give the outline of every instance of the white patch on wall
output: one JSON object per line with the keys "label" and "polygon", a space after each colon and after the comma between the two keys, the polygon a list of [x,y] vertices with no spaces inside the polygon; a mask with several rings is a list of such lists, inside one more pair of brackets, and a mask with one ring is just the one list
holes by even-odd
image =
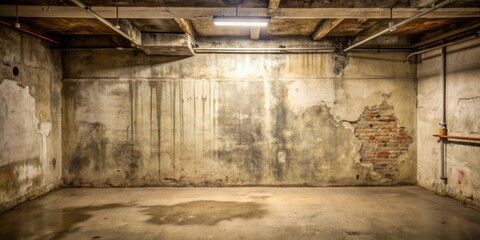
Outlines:
{"label": "white patch on wall", "polygon": [[0,139],[0,166],[37,157],[40,155],[40,139],[37,130],[38,120],[35,114],[35,99],[30,95],[28,87],[24,87],[18,86],[17,82],[8,80],[4,80],[0,82],[0,135],[2,136]]}
{"label": "white patch on wall", "polygon": [[41,175],[42,174],[42,170],[40,166],[34,165],[24,164],[14,168],[14,173],[18,180],[22,182],[23,183],[19,186],[20,190],[19,192],[24,193],[31,187],[33,186],[33,179]]}
{"label": "white patch on wall", "polygon": [[451,133],[461,134],[466,135],[476,135],[480,134],[480,97],[472,97],[468,98],[462,98],[458,99],[457,103],[454,108],[451,109],[447,112],[449,113],[448,120],[449,129]]}
{"label": "white patch on wall", "polygon": [[47,136],[49,135],[52,128],[52,123],[48,122],[44,122],[46,123],[41,123],[39,127],[38,133],[40,133],[42,137],[42,141],[41,156],[42,157],[41,160],[42,162],[46,162],[47,158]]}
{"label": "white patch on wall", "polygon": [[324,101],[328,106],[332,106],[335,100],[334,81],[333,79],[323,79],[321,80],[311,80],[295,81],[288,83],[288,103],[291,109],[297,116],[305,111],[309,107],[319,105]]}

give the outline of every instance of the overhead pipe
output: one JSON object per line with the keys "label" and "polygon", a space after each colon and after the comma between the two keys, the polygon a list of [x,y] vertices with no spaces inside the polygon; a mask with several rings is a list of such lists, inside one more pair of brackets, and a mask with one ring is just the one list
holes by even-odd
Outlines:
{"label": "overhead pipe", "polygon": [[330,47],[312,48],[271,48],[267,47],[261,48],[237,48],[233,47],[221,48],[194,48],[196,53],[289,53],[294,52],[298,53],[303,52],[328,53],[332,53],[335,49]]}
{"label": "overhead pipe", "polygon": [[141,44],[124,32],[108,21],[99,15],[91,9],[91,7],[84,4],[78,0],[72,0],[70,1],[82,8],[87,12],[103,23],[110,28],[119,34],[124,37],[137,46],[140,46]]}
{"label": "overhead pipe", "polygon": [[[267,47],[263,48],[236,48],[230,47],[232,48],[194,48],[196,53],[333,53],[335,50],[335,48],[329,47],[316,47],[318,48],[313,47],[307,48],[309,47],[299,48],[271,48]],[[360,49],[354,49],[357,51],[370,51],[379,52],[383,51],[400,52],[410,52],[411,50],[410,48],[406,49],[400,48],[364,48]]]}
{"label": "overhead pipe", "polygon": [[352,45],[345,49],[344,48],[344,52],[350,51],[350,50],[367,42],[384,34],[392,31],[392,30],[411,22],[429,13],[452,3],[457,1],[459,0],[447,0],[443,2],[438,4],[434,4],[432,7],[413,16],[412,17],[402,21],[399,23],[391,26],[357,43]]}
{"label": "overhead pipe", "polygon": [[477,33],[468,37],[463,38],[459,40],[446,43],[433,47],[425,49],[410,53],[406,58],[405,64],[406,63],[410,63],[410,58],[413,56],[427,52],[445,47],[463,42],[475,39],[479,37],[480,36],[480,32]]}
{"label": "overhead pipe", "polygon": [[60,45],[60,43],[52,39],[37,33],[33,32],[22,27],[17,27],[14,25],[4,21],[0,20],[0,24],[16,29],[18,29],[17,30],[32,36],[42,39],[55,44]]}

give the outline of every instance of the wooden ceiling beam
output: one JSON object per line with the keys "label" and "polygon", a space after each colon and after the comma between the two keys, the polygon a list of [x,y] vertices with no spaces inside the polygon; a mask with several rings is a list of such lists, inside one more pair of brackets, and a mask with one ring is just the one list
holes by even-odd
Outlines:
{"label": "wooden ceiling beam", "polygon": [[281,0],[269,0],[269,3],[267,13],[270,16],[276,15],[275,14],[279,7],[280,3]]}
{"label": "wooden ceiling beam", "polygon": [[[279,8],[276,14],[276,18],[305,19],[330,19],[334,18],[355,19],[390,19],[390,8]],[[441,8],[421,17],[422,18],[471,18],[480,17],[480,8]],[[409,18],[425,10],[420,8],[394,8],[392,13],[394,19],[403,18]]]}
{"label": "wooden ceiling beam", "polygon": [[183,32],[188,34],[193,37],[197,36],[196,35],[196,32],[194,28],[189,20],[184,18],[175,18],[175,20],[178,25],[183,31]]}
{"label": "wooden ceiling beam", "polygon": [[[215,15],[235,16],[236,12],[236,8],[181,7],[119,7],[119,13],[121,18],[132,19],[169,19],[182,18],[189,19],[211,17]],[[275,18],[282,19],[335,19],[339,18],[350,19],[357,19],[361,18],[372,19],[385,19],[390,18],[390,8],[278,8],[275,13]],[[49,12],[42,10],[42,6],[31,6],[19,5],[19,17],[46,18],[91,18],[93,17],[84,10],[75,6],[56,6]],[[421,17],[424,18],[476,18],[480,17],[480,8],[442,8]],[[414,8],[393,8],[393,18],[408,18],[422,11],[422,9]],[[266,16],[268,8],[238,8],[238,16]],[[93,6],[91,9],[104,18],[116,19],[116,7],[99,7]],[[0,5],[0,17],[15,17],[15,5]]]}
{"label": "wooden ceiling beam", "polygon": [[320,40],[325,36],[338,25],[345,19],[341,18],[338,18],[340,19],[327,19],[322,22],[317,28],[314,32],[312,36],[312,39],[316,41]]}
{"label": "wooden ceiling beam", "polygon": [[453,31],[446,32],[430,38],[426,39],[425,39],[414,44],[413,45],[412,47],[420,47],[424,45],[439,41],[445,38],[447,38],[460,33],[478,28],[480,28],[480,22],[478,22],[471,25],[452,30]]}

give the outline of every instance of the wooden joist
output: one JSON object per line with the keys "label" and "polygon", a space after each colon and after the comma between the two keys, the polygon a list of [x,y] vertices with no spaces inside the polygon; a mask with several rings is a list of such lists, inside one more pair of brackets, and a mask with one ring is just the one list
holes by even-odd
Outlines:
{"label": "wooden joist", "polygon": [[188,34],[194,37],[196,36],[196,32],[190,21],[188,19],[180,18],[175,18],[175,20],[179,26],[183,31],[183,32]]}
{"label": "wooden joist", "polygon": [[[390,18],[390,8],[278,8],[275,12],[275,18],[282,19],[336,19],[340,18],[349,19],[385,19]],[[235,16],[236,12],[236,8],[201,7],[119,7],[119,11],[122,18],[133,19],[170,19],[181,18],[190,19],[207,17],[211,17],[215,15]],[[29,6],[19,5],[19,17],[50,18],[92,18],[92,16],[77,6],[56,6],[49,12],[43,11],[41,6]],[[480,8],[442,8],[421,17],[424,18],[473,18],[480,17]],[[393,18],[408,18],[422,11],[422,9],[414,8],[393,8]],[[266,16],[269,8],[238,8],[238,16]],[[116,7],[99,7],[93,6],[92,9],[97,13],[104,18],[116,19]],[[15,17],[15,5],[0,5],[0,17]]]}
{"label": "wooden joist", "polygon": [[273,15],[275,14],[278,9],[279,5],[281,0],[269,0],[268,10],[267,11],[268,15],[272,16]]}
{"label": "wooden joist", "polygon": [[446,32],[430,38],[422,40],[422,41],[416,43],[411,47],[420,47],[431,43],[436,42],[449,37],[460,33],[478,28],[480,28],[480,22],[478,22],[471,25],[463,27],[450,31]]}
{"label": "wooden joist", "polygon": [[338,18],[340,19],[327,19],[322,22],[317,28],[313,34],[312,37],[312,39],[316,41],[320,40],[338,25],[345,19],[342,18]]}

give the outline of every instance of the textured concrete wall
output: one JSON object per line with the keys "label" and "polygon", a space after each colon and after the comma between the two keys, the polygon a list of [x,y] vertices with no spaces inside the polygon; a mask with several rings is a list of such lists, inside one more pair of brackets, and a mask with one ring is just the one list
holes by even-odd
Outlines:
{"label": "textured concrete wall", "polygon": [[[448,181],[445,185],[440,178],[440,146],[436,138],[432,138],[432,134],[437,134],[442,117],[441,96],[441,51],[424,53],[422,63],[418,65],[418,106],[417,110],[418,148],[418,181],[419,185],[442,194],[449,195],[466,202],[480,206],[480,145],[458,142],[450,142],[446,147],[446,166]],[[447,123],[450,135],[480,137],[480,40],[477,39],[447,48]]]}
{"label": "textured concrete wall", "polygon": [[[35,197],[50,190],[58,185],[61,177],[61,98],[61,72],[60,53],[50,50],[48,45],[43,41],[8,28],[0,27],[0,139],[0,212],[30,198]],[[14,67],[18,67],[19,73],[16,77],[13,72]]]}
{"label": "textured concrete wall", "polygon": [[[138,51],[66,51],[64,69],[63,162],[64,184],[79,186],[130,186],[153,185],[184,186],[269,185],[385,185],[415,182],[416,165],[415,120],[416,72],[415,65],[404,64],[405,53],[354,53],[347,57],[328,54],[201,54],[191,58],[181,59],[148,56]],[[367,139],[355,134],[356,128],[380,128],[388,120],[390,124],[384,135],[374,135]],[[364,112],[376,109],[386,109],[367,124],[362,119]],[[382,153],[377,157],[368,150],[382,147]],[[394,142],[398,136],[406,140],[405,144]],[[383,169],[390,169],[387,174],[374,167],[375,163]],[[362,151],[362,144],[370,141],[369,148]]]}

